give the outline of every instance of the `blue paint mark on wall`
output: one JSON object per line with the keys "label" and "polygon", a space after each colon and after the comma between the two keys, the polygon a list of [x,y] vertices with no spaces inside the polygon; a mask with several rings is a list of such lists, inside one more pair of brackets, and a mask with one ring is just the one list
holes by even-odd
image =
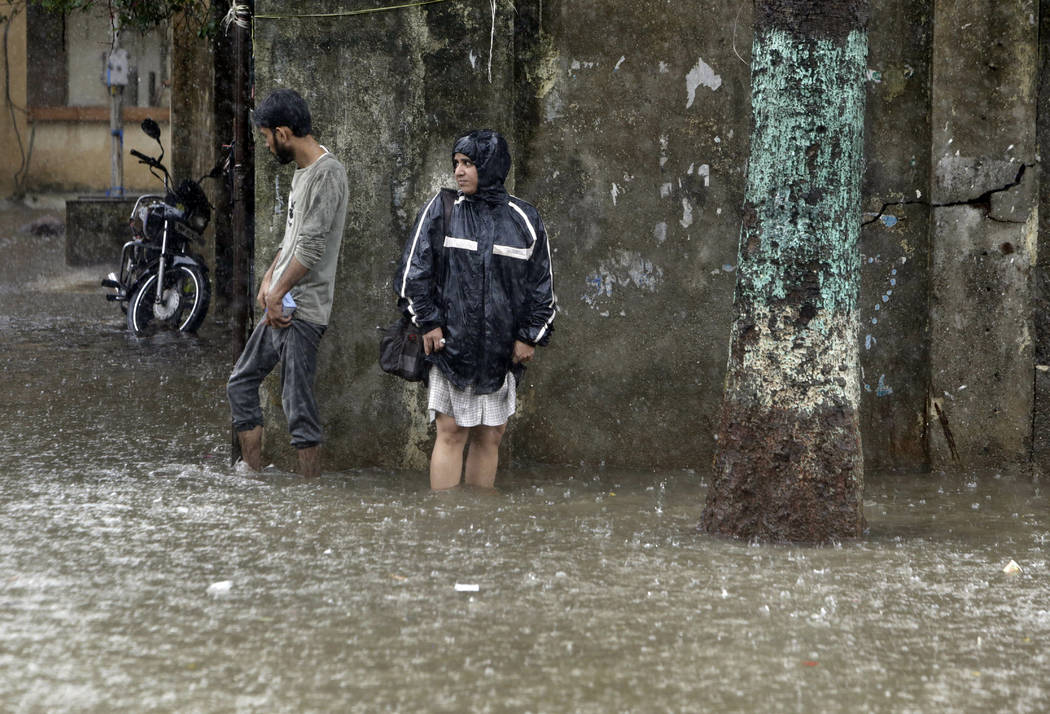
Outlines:
{"label": "blue paint mark on wall", "polygon": [[885,375],[881,373],[876,390],[876,397],[884,397],[892,394],[893,390],[891,387],[885,384]]}

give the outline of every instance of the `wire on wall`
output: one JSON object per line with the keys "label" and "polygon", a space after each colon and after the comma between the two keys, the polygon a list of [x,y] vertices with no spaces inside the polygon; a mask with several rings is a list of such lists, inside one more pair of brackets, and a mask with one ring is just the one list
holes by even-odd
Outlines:
{"label": "wire on wall", "polygon": [[306,18],[321,18],[342,17],[390,11],[407,8],[446,2],[451,0],[421,0],[414,2],[382,7],[324,13],[282,14],[256,14],[255,19],[283,19]]}
{"label": "wire on wall", "polygon": [[28,117],[28,113],[25,107],[18,106],[13,100],[10,93],[10,59],[8,38],[11,22],[18,9],[13,13],[4,19],[3,45],[4,63],[4,91],[5,99],[11,119],[11,124],[14,131],[21,158],[19,167],[14,174],[14,191],[16,196],[20,197],[25,194],[25,185],[29,170],[35,137],[35,127],[30,122],[30,134],[27,148],[23,141],[15,112],[21,112],[24,117]]}

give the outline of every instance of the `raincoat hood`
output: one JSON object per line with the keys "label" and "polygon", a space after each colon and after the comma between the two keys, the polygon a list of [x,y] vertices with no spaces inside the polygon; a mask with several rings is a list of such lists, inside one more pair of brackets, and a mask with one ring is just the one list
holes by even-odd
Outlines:
{"label": "raincoat hood", "polygon": [[507,194],[504,184],[511,165],[511,159],[507,142],[499,133],[489,130],[476,130],[458,139],[454,145],[452,154],[462,153],[471,159],[478,171],[478,189],[475,197],[491,203],[505,202]]}

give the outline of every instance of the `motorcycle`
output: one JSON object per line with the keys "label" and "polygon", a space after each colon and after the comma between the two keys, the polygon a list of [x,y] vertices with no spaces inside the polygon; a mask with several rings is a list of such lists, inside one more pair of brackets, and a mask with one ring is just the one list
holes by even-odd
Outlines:
{"label": "motorcycle", "polygon": [[162,161],[165,152],[160,142],[160,128],[154,120],[148,118],[142,121],[141,129],[160,145],[160,156],[153,158],[133,149],[129,153],[150,168],[150,172],[164,183],[165,194],[143,194],[136,201],[129,220],[132,236],[122,247],[119,275],[112,271],[100,283],[113,291],[106,294],[106,300],[119,302],[126,315],[128,329],[136,334],[164,328],[193,333],[203,324],[210,302],[211,290],[207,266],[202,257],[189,251],[192,243],[203,242],[202,234],[210,222],[212,207],[200,184],[206,178],[216,178],[224,174],[223,161],[198,181],[184,180],[177,185]]}

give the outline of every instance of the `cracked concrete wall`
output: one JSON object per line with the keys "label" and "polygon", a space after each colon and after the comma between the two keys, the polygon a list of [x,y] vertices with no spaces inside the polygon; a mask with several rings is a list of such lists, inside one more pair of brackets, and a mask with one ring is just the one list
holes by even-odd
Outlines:
{"label": "cracked concrete wall", "polygon": [[913,467],[927,463],[926,408],[929,379],[928,321],[930,196],[930,123],[931,65],[933,49],[933,0],[916,2],[874,3],[869,28],[869,75],[866,126],[866,167],[863,186],[863,229],[861,235],[861,291],[859,299],[862,404],[861,418],[866,470]]}
{"label": "cracked concrete wall", "polygon": [[[257,98],[276,86],[296,86],[312,104],[320,138],[350,170],[351,200],[332,324],[322,343],[319,390],[331,468],[371,465],[423,467],[432,442],[420,389],[382,374],[376,365],[376,327],[395,318],[389,281],[403,241],[423,199],[449,180],[448,150],[458,131],[484,125],[506,132],[514,156],[511,191],[538,205],[552,238],[556,288],[562,309],[551,346],[540,351],[519,392],[519,410],[507,434],[505,457],[529,461],[708,470],[726,363],[749,138],[751,3],[714,0],[676,8],[661,0],[578,0],[572,3],[498,2],[494,23],[488,4],[449,3],[352,17],[255,21]],[[1032,437],[1032,266],[1036,249],[1035,86],[1038,9],[1029,0],[947,7],[933,0],[874,0],[869,36],[861,295],[862,427],[867,468],[913,468],[954,463],[935,409],[941,408],[963,463],[1024,458]],[[257,275],[263,271],[279,241],[290,170],[276,167],[261,151],[257,171]],[[268,455],[275,460],[288,456],[274,379],[267,388]],[[260,0],[258,14],[343,11],[336,0],[296,5]]]}
{"label": "cracked concrete wall", "polygon": [[1037,250],[1038,207],[1036,197],[1036,160],[1036,98],[1038,74],[1038,6],[1031,0],[1003,3],[938,3],[934,23],[931,162],[933,215],[930,308],[930,454],[933,467],[961,464],[970,467],[1029,460],[1032,441],[1033,369],[1032,279]]}

